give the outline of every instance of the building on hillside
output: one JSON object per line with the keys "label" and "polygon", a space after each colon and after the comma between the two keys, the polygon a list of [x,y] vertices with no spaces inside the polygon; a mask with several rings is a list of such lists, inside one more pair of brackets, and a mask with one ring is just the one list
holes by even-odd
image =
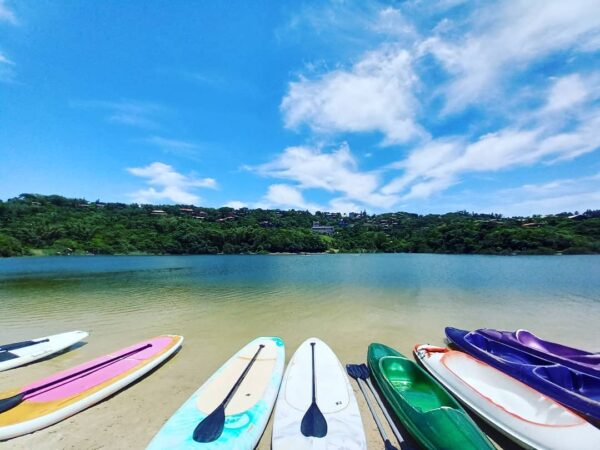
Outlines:
{"label": "building on hillside", "polygon": [[153,215],[167,215],[167,213],[163,210],[152,210],[151,213]]}
{"label": "building on hillside", "polygon": [[334,233],[334,227],[332,226],[320,225],[320,223],[318,222],[313,222],[313,224],[311,230],[314,232],[321,234],[333,235]]}

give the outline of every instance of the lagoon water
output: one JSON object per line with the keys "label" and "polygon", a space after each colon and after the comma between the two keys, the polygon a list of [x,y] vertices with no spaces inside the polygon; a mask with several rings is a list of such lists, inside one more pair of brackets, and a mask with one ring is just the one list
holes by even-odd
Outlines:
{"label": "lagoon water", "polygon": [[[278,335],[286,341],[288,359],[303,340],[314,335],[326,341],[336,352],[343,363],[364,361],[369,342],[383,342],[409,354],[416,343],[442,344],[446,324],[467,329],[486,327],[505,329],[527,328],[546,338],[595,351],[600,350],[600,256],[528,256],[518,257],[445,255],[373,254],[367,255],[245,256],[182,256],[9,258],[0,260],[0,344],[75,329],[88,330],[91,334],[84,346],[38,364],[0,374],[0,390],[19,385],[155,335],[168,333],[185,335],[184,349],[154,374],[114,398],[48,429],[2,444],[8,448],[143,448],[163,422],[223,361],[252,338],[261,335]],[[361,408],[373,448],[377,448],[377,434],[365,408]],[[258,449],[268,449],[270,433],[265,434]]]}

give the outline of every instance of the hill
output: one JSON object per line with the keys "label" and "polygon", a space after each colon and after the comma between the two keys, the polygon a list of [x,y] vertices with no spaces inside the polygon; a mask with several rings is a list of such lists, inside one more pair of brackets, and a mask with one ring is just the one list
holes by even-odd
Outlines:
{"label": "hill", "polygon": [[[218,254],[288,252],[395,252],[481,254],[567,254],[600,253],[600,211],[589,210],[581,214],[563,213],[549,216],[505,217],[495,214],[479,214],[463,212],[421,215],[403,212],[369,215],[365,213],[352,213],[348,216],[337,213],[251,209],[207,208],[190,205],[146,205],[94,202],[55,195],[22,194],[18,197],[0,202],[0,256],[40,254]],[[325,227],[312,229],[314,221]]]}

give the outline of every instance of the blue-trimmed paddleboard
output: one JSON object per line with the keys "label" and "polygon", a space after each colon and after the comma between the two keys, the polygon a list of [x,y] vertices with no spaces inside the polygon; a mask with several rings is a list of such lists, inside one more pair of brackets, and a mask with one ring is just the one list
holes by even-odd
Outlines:
{"label": "blue-trimmed paddleboard", "polygon": [[[183,404],[158,432],[147,448],[151,450],[164,449],[204,449],[251,450],[255,448],[268,422],[282,380],[285,356],[284,342],[278,337],[261,337],[254,340],[241,349],[218,370]],[[193,435],[196,426],[216,408],[223,400],[247,367],[261,344],[264,346],[225,409],[225,423],[223,431],[218,439],[208,443],[201,443],[194,440]]]}

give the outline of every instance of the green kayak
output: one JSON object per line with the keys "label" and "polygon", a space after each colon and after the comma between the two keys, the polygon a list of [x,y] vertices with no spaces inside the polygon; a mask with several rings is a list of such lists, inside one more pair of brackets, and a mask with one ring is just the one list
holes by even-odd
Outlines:
{"label": "green kayak", "polygon": [[373,376],[381,391],[404,426],[425,449],[454,449],[459,450],[482,449],[496,449],[479,429],[454,398],[435,380],[414,362],[395,350],[382,344],[372,343],[368,350],[368,363]]}

